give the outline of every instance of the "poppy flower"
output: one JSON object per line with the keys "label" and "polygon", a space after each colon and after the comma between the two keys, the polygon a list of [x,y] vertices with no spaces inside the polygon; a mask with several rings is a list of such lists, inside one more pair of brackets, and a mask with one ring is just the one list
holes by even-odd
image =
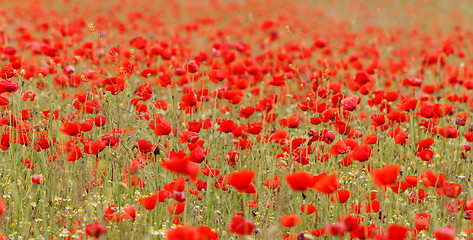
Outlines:
{"label": "poppy flower", "polygon": [[4,214],[5,210],[5,204],[3,198],[0,198],[0,216]]}
{"label": "poppy flower", "polygon": [[411,231],[412,230],[408,227],[400,225],[398,225],[392,224],[394,225],[390,225],[387,230],[387,238],[390,239],[401,239],[399,240],[407,239],[407,235],[409,231]]}
{"label": "poppy flower", "polygon": [[265,186],[269,189],[277,189],[281,183],[281,181],[279,181],[279,177],[280,176],[276,175],[271,178],[270,178],[265,182],[262,184]]}
{"label": "poppy flower", "polygon": [[26,158],[23,160],[23,164],[29,169],[34,169],[35,167],[32,163],[31,159]]}
{"label": "poppy flower", "polygon": [[407,112],[415,109],[417,105],[418,101],[418,99],[414,98],[406,98],[404,99],[403,99],[398,103],[397,104],[398,109],[402,111],[406,111]]}
{"label": "poppy flower", "polygon": [[168,160],[163,161],[163,166],[166,170],[180,174],[186,174],[192,181],[196,181],[197,177],[199,173],[199,169],[198,165],[190,161],[186,154],[180,151],[179,153],[171,152],[171,153]]}
{"label": "poppy flower", "polygon": [[246,170],[242,170],[240,171],[234,172],[228,175],[227,178],[227,183],[235,188],[240,192],[245,192],[251,189],[251,184],[254,178],[256,173],[254,171]]}
{"label": "poppy flower", "polygon": [[205,154],[203,150],[200,146],[196,146],[189,154],[189,159],[190,161],[198,164],[198,163],[202,163],[205,159]]}
{"label": "poppy flower", "polygon": [[279,75],[274,75],[273,74],[272,79],[268,84],[268,85],[275,86],[285,86],[286,82],[285,84],[285,75],[283,74]]}
{"label": "poppy flower", "polygon": [[334,224],[327,224],[325,228],[328,234],[329,233],[331,235],[339,236],[343,237],[347,231],[347,228],[344,222],[338,222]]}
{"label": "poppy flower", "polygon": [[354,111],[357,107],[361,100],[361,98],[357,96],[353,96],[345,98],[341,101],[342,107],[343,105],[344,110],[350,111]]}
{"label": "poppy flower", "polygon": [[13,77],[15,75],[15,71],[13,67],[9,64],[5,65],[0,68],[0,78],[4,79],[8,79]]}
{"label": "poppy flower", "polygon": [[317,176],[315,184],[313,186],[314,189],[322,193],[327,195],[331,194],[336,191],[339,187],[339,184],[337,179],[337,175],[335,172],[329,175],[328,176],[325,172]]}
{"label": "poppy flower", "polygon": [[140,36],[138,37],[136,37],[131,40],[130,41],[130,45],[138,49],[144,49],[146,46],[148,42],[148,40]]}
{"label": "poppy flower", "polygon": [[193,107],[197,104],[197,101],[196,96],[194,92],[187,92],[181,99],[181,103],[179,103],[180,109],[184,110],[189,109]]}
{"label": "poppy flower", "polygon": [[209,227],[207,226],[198,226],[196,229],[199,235],[199,240],[214,240],[218,239],[218,233],[213,230]]}
{"label": "poppy flower", "polygon": [[128,220],[135,219],[136,217],[136,209],[134,205],[132,205],[124,209],[121,215],[121,218],[124,220]]}
{"label": "poppy flower", "polygon": [[383,188],[390,185],[394,184],[397,180],[400,170],[400,166],[398,165],[387,165],[383,167],[378,169],[373,169],[371,173],[374,182],[376,186]]}
{"label": "poppy flower", "polygon": [[75,145],[72,150],[67,157],[67,161],[75,161],[77,160],[82,156],[82,152],[79,146],[77,145]]}
{"label": "poppy flower", "polygon": [[225,133],[229,133],[233,131],[238,126],[231,120],[226,120],[222,122],[221,122],[217,131]]}
{"label": "poppy flower", "polygon": [[199,135],[197,133],[190,131],[183,131],[182,130],[181,135],[179,138],[179,142],[182,143],[194,143],[198,141],[199,139]]}
{"label": "poppy flower", "polygon": [[[17,82],[8,80],[4,80],[0,81],[0,93],[9,92],[16,92],[18,90],[19,86],[19,84]],[[1,70],[0,73],[1,75]]]}
{"label": "poppy flower", "polygon": [[95,155],[99,153],[105,149],[107,145],[107,141],[97,140],[93,142],[88,142],[84,143],[84,153]]}
{"label": "poppy flower", "polygon": [[423,212],[421,213],[417,213],[415,214],[414,225],[415,229],[419,231],[422,230],[429,230],[430,225],[431,215],[427,213]]}
{"label": "poppy flower", "polygon": [[154,209],[156,206],[158,198],[158,195],[156,194],[154,194],[148,197],[141,198],[138,200],[139,202],[145,209],[150,210]]}
{"label": "poppy flower", "polygon": [[171,123],[168,121],[160,117],[155,118],[157,119],[151,120],[149,125],[152,130],[154,130],[154,134],[157,136],[161,136],[170,134],[172,130]]}
{"label": "poppy flower", "polygon": [[190,226],[183,225],[177,227],[170,230],[166,233],[166,238],[169,240],[180,240],[184,239],[193,240],[199,240],[199,232],[194,228]]}
{"label": "poppy flower", "polygon": [[316,237],[320,237],[326,234],[327,234],[327,232],[325,228],[321,228],[317,229],[311,229],[310,233],[314,236]]}
{"label": "poppy flower", "polygon": [[363,144],[370,145],[377,143],[378,137],[377,139],[377,134],[375,133],[371,134],[370,134],[363,137]]}
{"label": "poppy flower", "polygon": [[367,213],[378,212],[380,209],[380,204],[378,200],[372,200],[372,201],[365,205],[365,212]]}
{"label": "poppy flower", "polygon": [[94,125],[94,121],[91,119],[87,119],[85,120],[81,123],[80,124],[80,131],[83,132],[88,132],[92,129]]}
{"label": "poppy flower", "polygon": [[438,195],[444,195],[451,198],[457,198],[460,194],[462,190],[462,189],[461,185],[457,183],[445,182],[442,186],[442,187],[436,189]]}
{"label": "poppy flower", "polygon": [[246,118],[248,118],[252,116],[255,111],[255,108],[252,106],[248,106],[248,107],[240,109],[239,112],[239,117]]}
{"label": "poppy flower", "polygon": [[0,144],[1,149],[4,151],[8,150],[10,146],[11,142],[11,136],[9,132],[7,132],[1,135]]}
{"label": "poppy flower", "polygon": [[446,226],[448,227],[443,227],[439,228],[434,231],[434,235],[437,240],[453,240],[456,238],[456,234],[454,228],[450,226]]}
{"label": "poppy flower", "polygon": [[184,212],[185,208],[185,202],[174,202],[176,203],[167,206],[167,210],[170,214],[174,215],[178,215]]}
{"label": "poppy flower", "polygon": [[154,150],[153,145],[151,142],[145,139],[141,139],[137,141],[138,149],[140,152],[145,153],[152,152]]}
{"label": "poppy flower", "polygon": [[190,73],[195,73],[199,71],[199,67],[196,61],[194,60],[189,61],[186,65],[186,70]]}
{"label": "poppy flower", "polygon": [[309,215],[314,213],[319,210],[312,205],[313,204],[306,205],[302,204],[304,205],[301,205],[300,210],[305,213]]}
{"label": "poppy flower", "polygon": [[70,136],[74,136],[78,135],[81,132],[80,125],[77,121],[73,122],[67,122],[65,123],[59,128],[60,132]]}
{"label": "poppy flower", "polygon": [[288,116],[290,117],[281,118],[279,122],[279,124],[283,127],[293,128],[297,128],[300,124],[300,119],[298,117],[294,116]]}
{"label": "poppy flower", "polygon": [[354,149],[352,151],[351,150],[349,155],[352,160],[362,162],[369,160],[369,159],[371,156],[371,148],[367,145],[361,145],[359,146],[358,146]]}
{"label": "poppy flower", "polygon": [[105,126],[106,122],[106,117],[104,116],[97,116],[95,117],[94,118],[94,122],[96,127],[101,127]]}
{"label": "poppy flower", "polygon": [[433,151],[429,149],[425,149],[417,153],[417,156],[423,161],[430,161],[432,158],[434,154],[434,151]]}
{"label": "poppy flower", "polygon": [[289,215],[283,215],[281,218],[281,222],[280,222],[282,226],[287,227],[291,227],[299,225],[301,222],[302,224],[302,220],[300,216],[296,214],[293,214]]}
{"label": "poppy flower", "polygon": [[254,230],[254,225],[252,221],[240,216],[234,216],[231,218],[231,222],[228,226],[228,231],[242,237],[248,235],[250,235]]}
{"label": "poppy flower", "polygon": [[226,77],[227,79],[228,72],[224,70],[215,69],[208,72],[209,80],[210,80],[214,83],[217,83],[224,80]]}
{"label": "poppy flower", "polygon": [[107,133],[108,134],[103,135],[101,139],[103,140],[101,141],[105,141],[107,142],[107,146],[111,147],[112,148],[118,146],[120,140],[119,139],[119,138],[111,134]]}
{"label": "poppy flower", "polygon": [[296,173],[291,173],[286,176],[285,179],[287,183],[288,183],[292,190],[297,191],[304,191],[313,185],[313,176],[309,174],[306,172],[294,172]]}
{"label": "poppy flower", "polygon": [[433,170],[431,169],[430,169],[423,172],[421,172],[420,177],[425,188],[426,187],[427,188],[431,186],[437,188],[441,188],[446,182],[446,175],[444,174],[435,175]]}
{"label": "poppy flower", "polygon": [[335,194],[331,196],[330,200],[334,203],[336,202],[342,204],[346,202],[350,197],[350,191],[345,189],[340,189],[342,190],[338,190]]}
{"label": "poppy flower", "polygon": [[458,130],[454,127],[450,126],[444,126],[438,130],[438,132],[442,137],[447,138],[456,138],[459,134]]}
{"label": "poppy flower", "polygon": [[44,182],[45,180],[44,181],[44,176],[37,174],[33,174],[31,177],[31,181],[35,184],[40,184]]}
{"label": "poppy flower", "polygon": [[88,236],[96,238],[98,238],[101,236],[106,234],[108,229],[99,222],[94,222],[96,223],[87,224],[85,228],[85,231],[87,235]]}

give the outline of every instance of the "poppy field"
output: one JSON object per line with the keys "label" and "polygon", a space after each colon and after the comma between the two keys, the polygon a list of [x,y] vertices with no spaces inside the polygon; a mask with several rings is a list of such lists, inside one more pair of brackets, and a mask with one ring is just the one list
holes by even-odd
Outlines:
{"label": "poppy field", "polygon": [[473,28],[473,7],[469,1],[352,1],[266,0],[227,1],[115,0],[40,0],[4,1],[0,5],[0,239],[159,239],[182,240],[247,239],[367,239],[390,240],[417,239],[473,239],[473,186],[471,182],[473,129]]}

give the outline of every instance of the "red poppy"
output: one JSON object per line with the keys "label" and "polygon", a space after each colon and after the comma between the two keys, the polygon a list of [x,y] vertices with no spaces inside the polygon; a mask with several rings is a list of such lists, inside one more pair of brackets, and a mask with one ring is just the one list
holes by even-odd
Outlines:
{"label": "red poppy", "polygon": [[450,126],[444,126],[438,130],[438,132],[442,137],[447,138],[456,138],[459,134],[458,130],[454,127]]}
{"label": "red poppy", "polygon": [[91,119],[87,119],[85,120],[81,123],[80,124],[80,131],[83,132],[88,132],[92,129],[94,125],[94,121]]}
{"label": "red poppy", "polygon": [[444,195],[451,198],[457,198],[460,194],[462,190],[462,188],[460,184],[448,182],[445,182],[442,186],[442,187],[436,189],[438,195]]}
{"label": "red poppy", "polygon": [[327,194],[331,194],[336,191],[339,187],[338,178],[337,180],[337,175],[335,172],[329,175],[325,173],[320,174],[315,178],[317,179],[314,185],[313,186],[314,189],[322,193]]}
{"label": "red poppy", "polygon": [[305,213],[309,215],[314,213],[319,210],[312,205],[313,204],[306,205],[302,204],[304,205],[301,205],[300,210]]}
{"label": "red poppy", "polygon": [[256,173],[254,171],[246,170],[242,170],[240,171],[234,172],[228,175],[227,178],[227,183],[235,188],[240,192],[246,192],[253,189],[251,185]]}
{"label": "red poppy", "polygon": [[439,228],[434,231],[434,235],[437,240],[453,240],[456,238],[456,234],[454,228],[450,226],[446,226],[448,227],[443,227]]}
{"label": "red poppy", "polygon": [[167,206],[167,210],[170,214],[174,215],[178,215],[184,212],[185,208],[185,202],[174,202],[176,203]]}
{"label": "red poppy", "polygon": [[99,222],[94,222],[96,223],[87,224],[85,228],[86,234],[91,237],[98,238],[101,236],[106,234],[108,229]]}
{"label": "red poppy", "polygon": [[187,92],[181,99],[182,103],[179,103],[180,108],[183,110],[189,109],[193,107],[197,104],[197,100],[194,92]]}
{"label": "red poppy", "polygon": [[369,159],[371,156],[371,148],[367,145],[361,145],[359,146],[358,146],[354,149],[352,151],[351,150],[349,155],[352,160],[362,162],[369,160]]}
{"label": "red poppy", "polygon": [[414,223],[415,229],[419,231],[422,230],[429,230],[430,225],[431,215],[427,213],[423,212],[421,213],[416,213],[415,216]]}
{"label": "red poppy", "polygon": [[192,181],[196,181],[197,177],[199,173],[199,169],[198,165],[192,162],[187,158],[185,153],[181,152],[178,153],[172,152],[171,153],[168,160],[163,161],[163,165],[166,170],[180,174],[186,174]]}
{"label": "red poppy", "polygon": [[350,96],[352,97],[343,98],[345,99],[341,100],[341,103],[344,109],[345,110],[350,111],[354,111],[357,107],[361,100],[361,98],[357,96]]}
{"label": "red poppy", "polygon": [[219,234],[210,228],[211,227],[205,226],[198,226],[196,229],[199,235],[199,240],[217,240],[219,235],[217,235]]}
{"label": "red poppy", "polygon": [[180,240],[184,239],[189,240],[199,240],[199,232],[194,228],[190,226],[183,225],[177,227],[170,230],[166,233],[166,238],[169,240]]}
{"label": "red poppy", "polygon": [[425,149],[417,153],[417,156],[423,161],[430,161],[432,158],[434,154],[434,151],[427,149]]}
{"label": "red poppy", "polygon": [[239,112],[239,116],[243,118],[248,118],[252,116],[255,111],[255,108],[252,106],[248,106],[248,107],[240,109]]}
{"label": "red poppy", "polygon": [[79,146],[77,145],[75,145],[72,149],[72,150],[69,154],[67,158],[67,161],[75,161],[79,159],[82,155],[82,152]]}
{"label": "red poppy", "polygon": [[363,137],[363,144],[370,145],[377,143],[378,137],[377,139],[377,134],[375,133],[371,134],[370,134]]}
{"label": "red poppy", "polygon": [[281,218],[281,225],[285,227],[291,227],[296,226],[302,223],[302,220],[300,216],[296,214],[292,214],[290,215],[283,215]]}
{"label": "red poppy", "polygon": [[60,132],[66,134],[70,136],[75,136],[79,134],[81,132],[80,125],[77,121],[73,122],[67,122],[65,123],[59,128]]}
{"label": "red poppy", "polygon": [[84,145],[84,153],[95,155],[99,153],[105,149],[107,145],[107,141],[97,140],[93,142],[85,142]]}
{"label": "red poppy", "polygon": [[0,78],[4,79],[8,79],[14,76],[15,76],[15,71],[13,67],[9,64],[5,65],[0,68]]}
{"label": "red poppy", "polygon": [[314,236],[316,237],[320,237],[326,234],[327,234],[327,232],[325,228],[322,228],[318,229],[311,229],[310,233]]}
{"label": "red poppy", "polygon": [[433,170],[431,169],[421,172],[420,177],[425,188],[426,187],[427,188],[431,186],[437,188],[439,188],[443,186],[446,182],[446,175],[444,174],[435,175]]}
{"label": "red poppy", "polygon": [[186,65],[186,70],[190,73],[195,73],[199,71],[199,67],[196,61],[194,60],[189,61]]}
{"label": "red poppy", "polygon": [[331,196],[330,200],[335,203],[335,202],[343,204],[344,203],[350,198],[350,191],[345,189],[340,189],[342,190],[338,190],[335,194]]}
{"label": "red poppy", "polygon": [[233,131],[237,126],[232,120],[224,120],[224,121],[220,123],[219,128],[216,130],[225,133],[229,133]]}
{"label": "red poppy", "polygon": [[276,175],[271,178],[270,178],[265,182],[262,184],[265,186],[269,189],[277,189],[281,183],[281,181],[279,181],[279,177],[280,176]]}
{"label": "red poppy", "polygon": [[94,117],[94,122],[96,127],[103,127],[106,123],[106,117],[104,116],[98,116]]}
{"label": "red poppy", "polygon": [[309,188],[312,187],[313,183],[313,176],[309,174],[306,172],[294,172],[296,173],[291,173],[286,176],[285,179],[286,181],[289,185],[294,191],[304,191]]}
{"label": "red poppy", "polygon": [[5,210],[5,204],[3,198],[0,197],[0,216],[4,214]]}
{"label": "red poppy", "polygon": [[290,116],[288,117],[287,117],[280,119],[279,124],[283,127],[293,128],[297,128],[300,124],[300,119],[298,117],[294,116]]}
{"label": "red poppy", "polygon": [[412,230],[408,227],[407,227],[400,225],[390,225],[387,230],[387,239],[397,239],[402,240],[407,239],[407,235],[409,231],[411,231]]}
{"label": "red poppy", "polygon": [[150,125],[149,123],[150,128],[154,130],[154,134],[157,136],[167,135],[171,133],[172,129],[171,124],[170,122],[160,117],[158,117],[155,119],[150,121]]}
{"label": "red poppy", "polygon": [[254,225],[252,221],[239,216],[234,216],[231,218],[231,222],[228,226],[228,231],[242,237],[248,235],[250,235],[254,230]]}
{"label": "red poppy", "polygon": [[153,151],[154,149],[153,144],[149,141],[145,139],[141,139],[137,141],[138,149],[140,152],[144,153],[148,153]]}
{"label": "red poppy", "polygon": [[209,78],[212,82],[217,83],[224,80],[226,77],[227,79],[228,72],[224,70],[220,70],[216,69],[217,70],[212,70],[208,72],[208,74]]}
{"label": "red poppy", "polygon": [[378,212],[380,209],[380,204],[378,200],[372,200],[371,202],[365,205],[365,212],[367,213]]}
{"label": "red poppy", "polygon": [[145,209],[150,210],[154,209],[156,206],[158,198],[158,195],[156,194],[154,194],[148,197],[141,198],[138,200],[139,202]]}
{"label": "red poppy", "polygon": [[376,186],[383,188],[390,185],[394,184],[397,180],[400,170],[400,166],[398,165],[387,165],[383,167],[378,169],[373,169],[371,173],[374,182]]}
{"label": "red poppy", "polygon": [[23,164],[29,169],[34,169],[35,167],[32,163],[31,159],[26,158],[23,160]]}
{"label": "red poppy", "polygon": [[44,181],[44,176],[37,174],[33,174],[31,177],[31,181],[35,184],[40,184],[44,182],[45,180]]}

